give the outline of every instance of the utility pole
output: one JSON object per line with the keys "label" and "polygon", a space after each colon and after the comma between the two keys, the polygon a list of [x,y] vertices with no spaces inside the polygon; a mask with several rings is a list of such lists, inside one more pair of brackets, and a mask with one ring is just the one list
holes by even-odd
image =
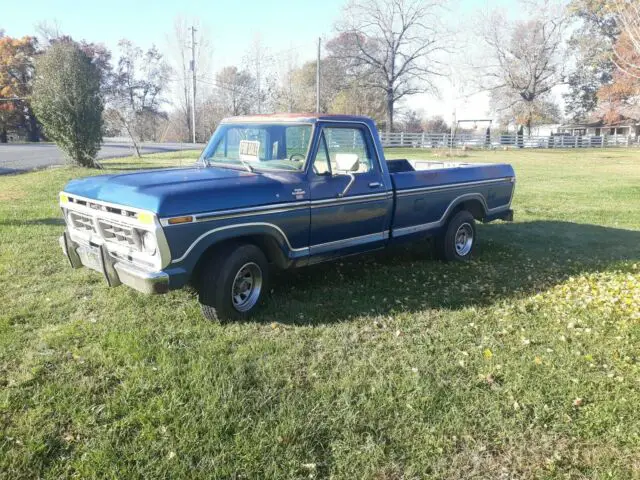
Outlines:
{"label": "utility pole", "polygon": [[191,111],[192,117],[192,142],[196,143],[196,80],[195,50],[196,43],[195,40],[195,34],[196,30],[194,26],[190,27],[191,33],[191,52],[192,54],[191,65],[190,65],[192,73],[192,107]]}
{"label": "utility pole", "polygon": [[317,57],[316,80],[316,113],[320,113],[320,74],[321,52],[321,38],[318,38],[317,51]]}

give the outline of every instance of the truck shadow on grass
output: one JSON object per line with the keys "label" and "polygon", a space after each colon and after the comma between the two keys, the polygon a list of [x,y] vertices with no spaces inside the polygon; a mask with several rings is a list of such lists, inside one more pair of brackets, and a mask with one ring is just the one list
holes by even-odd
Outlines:
{"label": "truck shadow on grass", "polygon": [[503,299],[526,296],[546,290],[578,274],[616,269],[630,270],[630,263],[640,259],[640,231],[556,221],[535,221],[523,223],[482,225],[478,228],[479,240],[473,261],[466,263],[444,263],[436,259],[429,240],[370,254],[296,270],[275,273],[272,285],[273,293],[264,309],[255,317],[255,321],[272,321],[300,325],[324,324],[345,321],[366,315],[385,315],[434,309],[457,309],[487,306]]}

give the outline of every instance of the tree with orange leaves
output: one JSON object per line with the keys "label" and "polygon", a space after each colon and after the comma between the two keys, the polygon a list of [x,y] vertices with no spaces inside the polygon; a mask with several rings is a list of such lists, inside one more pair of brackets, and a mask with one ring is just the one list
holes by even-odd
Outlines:
{"label": "tree with orange leaves", "polygon": [[34,58],[37,48],[37,43],[34,37],[26,36],[22,38],[14,38],[0,35],[0,143],[6,143],[8,129],[22,126],[26,131],[29,141],[38,141],[39,137],[38,124],[31,108],[29,98],[31,91],[34,74]]}
{"label": "tree with orange leaves", "polygon": [[622,32],[615,45],[615,62],[618,67],[613,73],[612,82],[601,87],[598,92],[599,110],[599,116],[609,123],[614,123],[627,118],[638,120],[640,116],[640,70],[637,75],[631,71],[633,65],[640,65],[640,51],[636,50],[627,32]]}
{"label": "tree with orange leaves", "polygon": [[636,1],[620,0],[611,0],[606,5],[609,13],[613,15],[620,29],[620,34],[615,41],[610,58],[616,68],[613,73],[611,82],[602,86],[598,92],[599,111],[598,116],[608,123],[614,123],[627,119],[640,120],[640,3]]}

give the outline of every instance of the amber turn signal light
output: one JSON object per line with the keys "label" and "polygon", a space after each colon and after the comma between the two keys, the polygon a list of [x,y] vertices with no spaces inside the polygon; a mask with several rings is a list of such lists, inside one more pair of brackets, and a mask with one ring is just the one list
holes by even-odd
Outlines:
{"label": "amber turn signal light", "polygon": [[171,218],[168,220],[168,224],[175,225],[173,224],[189,223],[193,221],[193,217],[191,216],[183,216],[181,217],[177,217]]}

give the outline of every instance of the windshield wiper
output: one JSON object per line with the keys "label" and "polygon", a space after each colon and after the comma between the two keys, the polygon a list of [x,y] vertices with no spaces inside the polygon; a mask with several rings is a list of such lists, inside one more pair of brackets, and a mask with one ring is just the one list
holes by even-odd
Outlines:
{"label": "windshield wiper", "polygon": [[227,168],[235,170],[238,170],[239,168],[243,168],[250,172],[255,173],[255,169],[247,162],[242,160],[238,160],[241,164],[231,164],[227,162],[221,162],[207,159],[204,164],[208,167],[214,166],[221,168]]}
{"label": "windshield wiper", "polygon": [[242,165],[246,167],[249,172],[253,173],[254,171],[253,167],[247,162],[244,160],[240,158],[239,157],[239,161],[243,164]]}

